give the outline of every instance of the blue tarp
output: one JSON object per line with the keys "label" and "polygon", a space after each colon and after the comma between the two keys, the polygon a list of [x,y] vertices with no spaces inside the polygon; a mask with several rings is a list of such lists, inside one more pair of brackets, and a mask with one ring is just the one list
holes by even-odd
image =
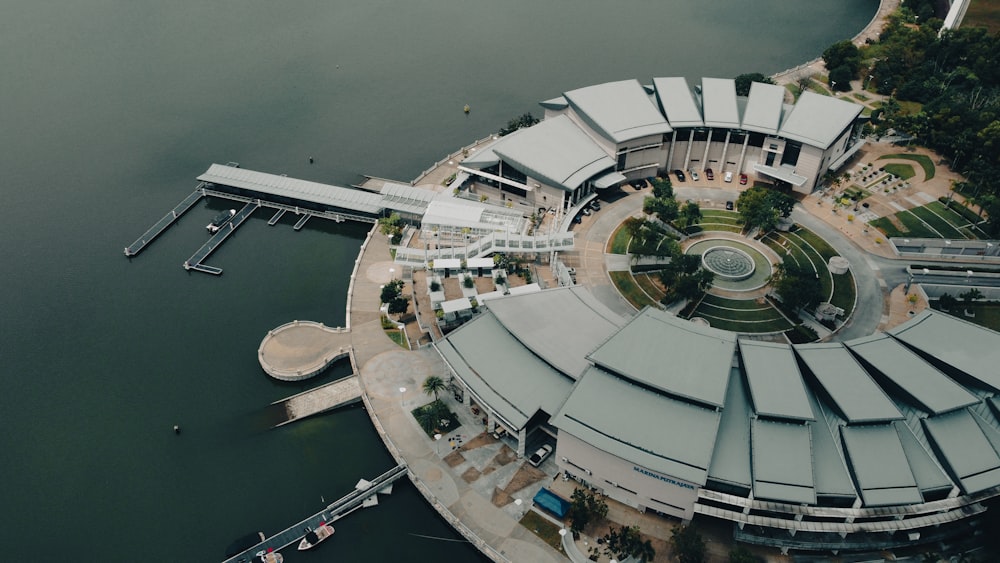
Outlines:
{"label": "blue tarp", "polygon": [[542,488],[535,496],[533,500],[535,504],[547,510],[562,519],[570,508],[570,502],[556,495],[546,488]]}

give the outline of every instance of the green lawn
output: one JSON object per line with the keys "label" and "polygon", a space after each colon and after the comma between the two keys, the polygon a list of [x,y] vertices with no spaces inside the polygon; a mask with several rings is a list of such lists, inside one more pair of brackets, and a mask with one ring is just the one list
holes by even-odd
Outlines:
{"label": "green lawn", "polygon": [[940,233],[943,238],[956,239],[966,238],[964,234],[959,231],[950,223],[938,215],[932,210],[925,207],[918,207],[910,210],[913,214],[918,216],[935,230]]}
{"label": "green lawn", "polygon": [[843,309],[845,318],[849,317],[852,313],[855,305],[856,293],[855,284],[852,273],[849,271],[844,274],[831,274],[834,284],[834,290],[830,302],[835,306]]}
{"label": "green lawn", "polygon": [[559,552],[564,553],[561,543],[561,537],[559,533],[560,528],[549,520],[541,516],[532,510],[530,510],[520,519],[520,524],[540,538]]}
{"label": "green lawn", "polygon": [[744,300],[730,299],[709,294],[706,294],[701,304],[711,305],[733,309],[755,310],[764,307],[769,307],[769,305],[760,305],[754,300]]}
{"label": "green lawn", "polygon": [[700,316],[707,319],[711,326],[724,330],[743,333],[758,333],[781,332],[791,329],[793,326],[784,319],[772,321],[758,322],[751,323],[735,321],[719,318],[713,318],[706,315],[700,315],[697,310],[695,316]]}
{"label": "green lawn", "polygon": [[[996,331],[1000,331],[1000,303],[995,302],[981,303],[976,303],[966,306],[960,302],[952,310],[947,312],[956,317]],[[937,310],[941,310],[937,300],[930,301],[931,307]],[[969,317],[964,314],[967,311],[975,316]]]}
{"label": "green lawn", "polygon": [[752,322],[767,321],[774,321],[782,318],[779,312],[769,305],[756,309],[751,310],[747,309],[736,309],[724,308],[703,302],[696,310],[694,316],[703,316],[715,318],[720,318],[732,321]]}
{"label": "green lawn", "polygon": [[971,223],[964,216],[938,201],[927,203],[925,207],[937,214],[955,228],[960,229]]}
{"label": "green lawn", "polygon": [[721,231],[737,233],[742,232],[742,227],[737,225],[722,223],[702,222],[702,223],[685,229],[685,233],[691,235],[707,231]]}
{"label": "green lawn", "polygon": [[890,159],[901,159],[915,161],[923,168],[925,175],[925,180],[931,180],[935,175],[935,166],[929,156],[919,154],[899,153],[883,155],[879,160]]}
{"label": "green lawn", "polygon": [[612,281],[620,293],[637,309],[641,309],[647,305],[656,305],[642,290],[637,283],[630,272],[616,271],[618,272],[609,272]]}
{"label": "green lawn", "polygon": [[611,238],[607,250],[608,253],[615,254],[627,254],[628,246],[631,240],[631,236],[623,224],[616,229]]}
{"label": "green lawn", "polygon": [[912,165],[899,163],[890,163],[883,166],[886,172],[894,175],[906,180],[913,178],[916,174],[916,173]]}
{"label": "green lawn", "polygon": [[658,278],[657,274],[644,273],[642,274],[633,274],[633,278],[643,291],[652,298],[658,301],[666,295],[656,284],[654,277]]}
{"label": "green lawn", "polygon": [[962,27],[985,27],[989,30],[991,35],[996,34],[1000,29],[1000,3],[988,0],[978,0],[971,2],[962,21]]}
{"label": "green lawn", "polygon": [[919,238],[942,238],[942,235],[938,233],[920,219],[917,215],[910,211],[900,211],[896,216],[899,221],[905,226],[908,232],[908,236]]}
{"label": "green lawn", "polygon": [[388,337],[401,347],[405,349],[409,349],[405,334],[401,331],[397,329],[385,330]]}
{"label": "green lawn", "polygon": [[896,237],[904,237],[909,233],[905,233],[897,229],[893,223],[886,217],[880,217],[880,218],[870,221],[869,225],[878,229],[883,232],[886,236],[891,238]]}

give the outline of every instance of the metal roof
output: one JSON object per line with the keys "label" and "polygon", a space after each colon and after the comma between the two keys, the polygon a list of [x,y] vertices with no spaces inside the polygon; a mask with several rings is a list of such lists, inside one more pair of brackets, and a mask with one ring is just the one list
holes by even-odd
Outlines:
{"label": "metal roof", "polygon": [[701,78],[704,122],[706,126],[713,127],[735,129],[740,128],[740,118],[737,101],[734,79],[708,78]]}
{"label": "metal roof", "polygon": [[385,182],[380,192],[381,197],[381,205],[385,208],[420,215],[427,209],[428,204],[438,196],[438,192],[413,186],[389,182]]}
{"label": "metal roof", "polygon": [[841,498],[857,498],[857,492],[847,469],[846,461],[841,449],[842,443],[837,429],[843,421],[822,406],[814,392],[806,391],[817,420],[809,425],[811,432],[815,486],[818,495]]}
{"label": "metal roof", "polygon": [[575,379],[591,366],[585,357],[627,321],[599,302],[586,289],[566,287],[489,301],[489,308],[501,324],[527,348],[559,370]]}
{"label": "metal roof", "polygon": [[849,348],[895,385],[923,410],[936,414],[978,403],[978,399],[900,343],[882,332],[868,337],[854,340],[846,343]]}
{"label": "metal roof", "polygon": [[923,423],[940,454],[939,458],[949,470],[952,477],[958,480],[964,493],[970,494],[1000,485],[1000,458],[995,450],[967,409],[963,409],[925,419]]}
{"label": "metal roof", "polygon": [[632,380],[679,397],[719,407],[723,405],[735,348],[735,334],[691,323],[659,310],[647,308],[634,317],[630,322],[590,355],[590,359],[597,364]]}
{"label": "metal roof", "polygon": [[794,345],[794,348],[827,393],[850,423],[883,422],[902,418],[901,414],[892,403],[845,348],[840,343],[821,343],[817,344]]}
{"label": "metal roof", "polygon": [[911,321],[887,332],[892,336],[923,353],[958,370],[990,387],[996,391],[1000,390],[1000,334],[946,314],[926,310],[916,316]]}
{"label": "metal roof", "polygon": [[463,382],[485,402],[518,430],[540,409],[551,415],[557,411],[572,389],[572,380],[561,374],[521,345],[490,312],[486,311],[437,343],[438,349]]}
{"label": "metal roof", "polygon": [[650,100],[649,96],[637,80],[633,79],[589,86],[565,93],[564,96],[580,118],[594,130],[615,143],[621,143],[638,138],[669,133],[673,130],[658,109]]}
{"label": "metal roof", "polygon": [[912,473],[895,427],[891,423],[881,425],[847,426],[840,428],[845,448],[850,460],[853,475],[858,485],[865,506],[880,506],[919,503],[923,501]]}
{"label": "metal roof", "polygon": [[743,115],[741,128],[749,131],[773,135],[777,133],[781,123],[782,112],[784,107],[784,97],[786,90],[782,86],[753,82],[751,87]]}
{"label": "metal roof", "polygon": [[553,186],[573,191],[591,177],[606,172],[617,164],[599,145],[565,115],[560,115],[545,120],[529,128],[522,129],[505,137],[493,147],[493,151],[505,161],[529,176],[540,179]]}
{"label": "metal roof", "polygon": [[831,146],[844,131],[852,125],[863,109],[863,106],[829,96],[825,96],[805,90],[800,96],[794,107],[782,124],[779,132],[780,136],[825,150]]}
{"label": "metal roof", "polygon": [[790,346],[753,340],[739,339],[739,346],[755,411],[758,415],[801,420],[814,420],[814,415],[810,406],[794,355]]}
{"label": "metal roof", "polygon": [[901,444],[918,487],[923,493],[950,489],[953,485],[950,479],[944,474],[942,469],[936,462],[929,452],[906,424],[900,421],[892,422],[896,428]]}
{"label": "metal roof", "polygon": [[599,449],[643,467],[700,485],[705,484],[720,419],[720,412],[675,400],[632,384],[598,368],[590,368],[581,378],[560,411],[552,420],[553,425]]}
{"label": "metal roof", "polygon": [[200,181],[254,191],[262,194],[288,198],[343,209],[379,215],[382,209],[380,195],[360,190],[335,186],[218,164],[212,164],[206,172],[196,178]]}
{"label": "metal roof", "polygon": [[756,419],[752,421],[754,497],[793,503],[816,504],[816,494],[814,486],[810,437],[809,428],[803,424],[793,424]]}
{"label": "metal roof", "polygon": [[685,78],[681,77],[668,77],[664,78],[654,78],[653,82],[656,89],[656,94],[664,114],[668,122],[673,128],[690,127],[701,127],[705,125],[702,115]]}
{"label": "metal roof", "polygon": [[739,485],[750,489],[752,485],[751,462],[751,441],[749,421],[753,412],[743,385],[741,371],[734,368],[731,373],[726,395],[725,403],[709,471],[709,479]]}
{"label": "metal roof", "polygon": [[496,230],[503,231],[509,227],[516,230],[522,220],[521,212],[516,210],[460,198],[436,198],[429,202],[421,220],[422,225],[426,228],[435,225],[476,229],[489,231]]}

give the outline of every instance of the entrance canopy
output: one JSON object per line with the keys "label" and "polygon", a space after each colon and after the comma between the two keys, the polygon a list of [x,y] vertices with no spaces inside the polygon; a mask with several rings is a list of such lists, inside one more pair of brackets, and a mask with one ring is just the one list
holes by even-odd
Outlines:
{"label": "entrance canopy", "polygon": [[597,178],[593,183],[594,187],[598,189],[605,189],[626,181],[627,179],[625,176],[618,172],[611,172]]}

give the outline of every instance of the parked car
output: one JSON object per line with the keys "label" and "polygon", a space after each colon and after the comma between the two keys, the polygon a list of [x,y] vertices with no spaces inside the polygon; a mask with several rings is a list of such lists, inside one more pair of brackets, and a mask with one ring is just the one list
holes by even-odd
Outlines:
{"label": "parked car", "polygon": [[710,168],[706,168],[705,171],[706,179],[710,181],[714,180],[714,173],[712,169]]}
{"label": "parked car", "polygon": [[698,173],[694,170],[689,170],[689,174],[693,182],[694,181],[699,181],[699,177]]}
{"label": "parked car", "polygon": [[597,200],[592,200],[589,207],[595,211],[600,211],[601,207],[600,203]]}
{"label": "parked car", "polygon": [[581,215],[578,214],[573,217],[573,223],[579,224],[582,223],[582,219]]}
{"label": "parked car", "polygon": [[734,209],[734,205],[733,201],[727,201],[725,204],[725,209],[729,211],[735,210]]}
{"label": "parked car", "polygon": [[740,185],[746,185],[748,182],[748,178],[746,174],[741,173],[740,176],[740,182],[739,180]]}
{"label": "parked car", "polygon": [[727,183],[731,183],[733,179],[733,173],[730,171],[726,171],[724,177],[724,181]]}
{"label": "parked car", "polygon": [[536,467],[538,466],[552,453],[553,449],[551,445],[545,444],[534,452],[528,459],[530,464]]}
{"label": "parked car", "polygon": [[631,181],[631,185],[633,186],[635,190],[639,191],[645,187],[645,181],[640,179],[635,180]]}
{"label": "parked car", "polygon": [[682,181],[681,182],[685,181],[685,175],[682,170],[676,168],[673,172],[678,181]]}
{"label": "parked car", "polygon": [[588,207],[586,207],[582,209],[582,214],[586,216],[590,216],[592,212],[590,208]]}

